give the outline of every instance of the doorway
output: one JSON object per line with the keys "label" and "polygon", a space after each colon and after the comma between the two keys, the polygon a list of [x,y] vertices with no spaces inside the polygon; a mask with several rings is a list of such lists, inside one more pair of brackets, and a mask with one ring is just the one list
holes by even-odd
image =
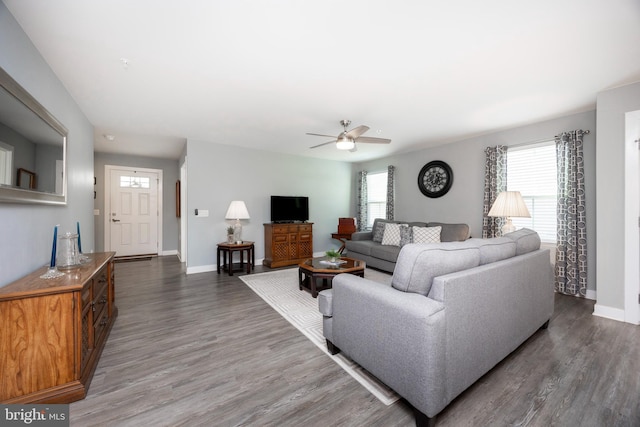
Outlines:
{"label": "doorway", "polygon": [[162,204],[162,170],[105,165],[105,251],[115,251],[117,257],[129,257],[161,254]]}
{"label": "doorway", "polygon": [[636,324],[640,324],[640,110],[625,114],[625,219],[625,270],[624,274],[625,280],[625,322]]}

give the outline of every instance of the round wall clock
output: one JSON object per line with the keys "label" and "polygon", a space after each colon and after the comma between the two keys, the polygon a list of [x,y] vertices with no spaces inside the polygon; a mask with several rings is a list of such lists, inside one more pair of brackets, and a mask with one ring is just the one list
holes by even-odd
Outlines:
{"label": "round wall clock", "polygon": [[435,160],[426,164],[420,171],[418,178],[418,186],[421,192],[426,196],[432,198],[437,198],[446,194],[452,186],[453,178],[453,173],[451,167],[445,162],[439,160]]}

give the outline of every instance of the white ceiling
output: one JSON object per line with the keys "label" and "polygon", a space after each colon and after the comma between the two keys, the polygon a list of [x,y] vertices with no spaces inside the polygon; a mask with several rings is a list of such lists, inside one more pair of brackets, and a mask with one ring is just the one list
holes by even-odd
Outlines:
{"label": "white ceiling", "polygon": [[[120,0],[98,1],[74,0],[3,0],[6,5],[95,127],[95,150],[177,158],[188,139],[336,160],[363,161],[596,108],[597,92],[640,80],[640,2],[636,0],[459,0],[455,1],[395,0],[325,0],[312,2],[296,0]],[[359,144],[357,153],[340,151],[331,145],[311,150],[307,148],[326,141],[304,133],[337,134],[342,130],[339,119],[352,119],[352,127],[365,124],[372,128],[366,135],[393,139],[390,145]],[[104,134],[115,135],[115,142],[106,141]]]}

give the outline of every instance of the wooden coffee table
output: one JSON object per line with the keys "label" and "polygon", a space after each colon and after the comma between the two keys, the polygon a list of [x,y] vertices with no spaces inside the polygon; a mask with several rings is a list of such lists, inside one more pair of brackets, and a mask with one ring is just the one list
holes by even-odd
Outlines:
{"label": "wooden coffee table", "polygon": [[[337,274],[346,273],[355,275],[363,278],[366,265],[365,261],[344,257],[339,260],[343,263],[338,265],[329,263],[326,257],[308,259],[298,265],[299,287],[300,291],[304,289],[310,291],[313,298],[316,298],[319,291],[332,288],[332,280]],[[318,279],[322,279],[322,283],[318,286]]]}

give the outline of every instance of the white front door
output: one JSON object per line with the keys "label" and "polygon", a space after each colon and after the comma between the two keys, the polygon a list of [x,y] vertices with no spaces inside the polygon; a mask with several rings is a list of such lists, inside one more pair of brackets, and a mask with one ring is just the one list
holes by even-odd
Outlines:
{"label": "white front door", "polygon": [[108,250],[115,251],[117,256],[128,256],[152,254],[158,254],[158,186],[159,178],[157,173],[146,170],[111,169],[109,178],[110,190],[109,205],[106,209],[109,240]]}

